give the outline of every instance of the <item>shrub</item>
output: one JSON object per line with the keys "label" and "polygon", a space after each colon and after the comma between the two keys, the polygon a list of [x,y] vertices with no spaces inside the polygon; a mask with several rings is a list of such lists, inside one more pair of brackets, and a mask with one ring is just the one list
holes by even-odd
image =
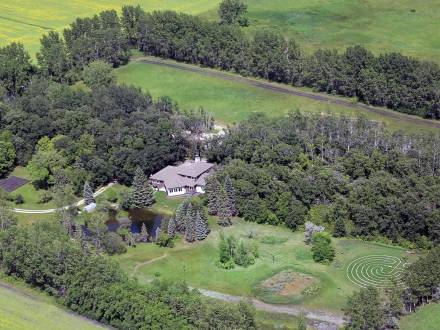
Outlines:
{"label": "shrub", "polygon": [[111,203],[116,203],[118,200],[118,194],[113,189],[109,189],[106,194],[106,200]]}
{"label": "shrub", "polygon": [[127,250],[127,248],[121,237],[117,234],[112,232],[110,232],[105,235],[103,242],[104,248],[106,252],[110,255],[121,254],[125,253]]}
{"label": "shrub", "polygon": [[158,246],[165,247],[173,248],[174,246],[174,238],[165,233],[161,233],[161,234],[157,240],[156,243]]}
{"label": "shrub", "polygon": [[335,255],[335,251],[331,243],[331,239],[329,234],[325,232],[318,233],[314,233],[313,237],[312,256],[315,262],[325,263],[329,263],[334,260]]}
{"label": "shrub", "polygon": [[24,203],[24,199],[22,195],[21,194],[17,194],[15,197],[15,203],[18,204],[22,204]]}
{"label": "shrub", "polygon": [[235,264],[233,259],[230,259],[225,262],[223,262],[217,261],[216,263],[217,267],[224,269],[228,269],[227,270],[235,268]]}
{"label": "shrub", "polygon": [[53,198],[53,196],[51,192],[49,191],[42,191],[40,194],[38,203],[44,204],[50,202]]}

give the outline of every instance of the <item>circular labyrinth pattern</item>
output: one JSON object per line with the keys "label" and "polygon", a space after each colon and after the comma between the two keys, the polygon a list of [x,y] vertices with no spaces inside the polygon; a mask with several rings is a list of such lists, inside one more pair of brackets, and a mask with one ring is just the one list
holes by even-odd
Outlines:
{"label": "circular labyrinth pattern", "polygon": [[369,255],[367,256],[360,257],[352,261],[347,267],[346,272],[348,279],[353,283],[361,287],[373,286],[376,287],[383,287],[387,286],[392,278],[398,279],[399,282],[406,264],[404,264],[400,258],[384,255]]}

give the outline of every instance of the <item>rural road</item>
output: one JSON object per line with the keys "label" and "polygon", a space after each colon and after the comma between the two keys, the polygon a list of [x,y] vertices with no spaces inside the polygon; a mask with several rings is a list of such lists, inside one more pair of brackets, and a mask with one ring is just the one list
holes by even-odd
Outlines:
{"label": "rural road", "polygon": [[[16,213],[27,214],[47,214],[54,213],[59,209],[50,209],[38,210],[26,209],[14,208],[12,211]],[[97,191],[93,194],[95,198],[104,192],[116,183],[112,182],[107,185],[97,190]],[[84,199],[82,199],[73,205],[78,207],[84,204]],[[66,209],[70,206],[65,206],[64,209]]]}
{"label": "rural road", "polygon": [[252,86],[277,93],[302,97],[329,104],[333,104],[353,109],[357,109],[371,113],[381,115],[390,119],[427,127],[436,128],[440,128],[440,121],[436,121],[425,119],[420,117],[397,112],[389,109],[371,106],[361,103],[355,103],[348,99],[337,97],[322,93],[316,93],[307,91],[287,85],[279,84],[253,78],[244,77],[233,73],[206,68],[201,67],[194,65],[153,57],[141,57],[132,60],[138,62],[155,65],[173,68],[179,70],[198,73],[203,75],[215,77],[230,81],[240,82]]}

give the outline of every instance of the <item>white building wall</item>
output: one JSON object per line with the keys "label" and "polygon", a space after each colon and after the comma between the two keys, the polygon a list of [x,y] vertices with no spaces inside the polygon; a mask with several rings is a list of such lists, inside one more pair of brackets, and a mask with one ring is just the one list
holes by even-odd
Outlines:
{"label": "white building wall", "polygon": [[167,189],[167,195],[170,196],[177,196],[186,194],[186,189],[184,188],[169,188],[171,189]]}
{"label": "white building wall", "polygon": [[196,186],[196,192],[199,193],[205,193],[205,192],[202,186]]}

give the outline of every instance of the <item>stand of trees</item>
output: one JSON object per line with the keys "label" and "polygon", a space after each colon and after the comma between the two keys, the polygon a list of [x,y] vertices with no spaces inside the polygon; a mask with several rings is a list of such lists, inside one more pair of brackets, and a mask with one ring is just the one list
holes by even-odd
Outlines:
{"label": "stand of trees", "polygon": [[286,118],[269,119],[263,115],[257,115],[229,130],[225,136],[212,139],[206,143],[206,154],[209,160],[225,165],[214,175],[220,183],[230,176],[235,191],[236,205],[240,216],[249,221],[272,224],[284,224],[293,230],[308,221],[323,225],[337,237],[350,235],[371,238],[385,237],[391,241],[410,246],[428,247],[433,243],[440,241],[440,137],[436,135],[406,135],[400,132],[391,133],[379,124],[361,117],[354,119],[338,116],[304,115],[295,111]]}
{"label": "stand of trees", "polygon": [[431,302],[438,302],[440,299],[440,247],[438,246],[429,252],[426,256],[422,257],[408,267],[401,278],[401,280],[393,280],[388,287],[382,290],[372,287],[363,288],[359,292],[355,292],[348,300],[345,312],[348,322],[346,326],[347,330],[370,329],[378,330],[385,329],[399,329],[399,317],[407,313],[414,312],[418,306]]}
{"label": "stand of trees", "polygon": [[351,97],[356,97],[359,101],[369,104],[388,107],[395,110],[435,119],[440,119],[440,67],[434,63],[421,61],[395,53],[387,53],[376,56],[361,46],[349,47],[342,54],[334,50],[319,50],[311,55],[306,55],[297,43],[284,37],[280,34],[266,30],[258,30],[253,38],[247,37],[237,25],[246,9],[240,1],[223,1],[220,7],[221,23],[209,22],[194,16],[167,11],[161,12],[146,13],[139,7],[123,7],[122,28],[131,45],[148,54],[226,70],[231,70],[246,75],[251,75],[298,86],[307,86],[319,91]]}
{"label": "stand of trees", "polygon": [[2,93],[9,98],[24,93],[36,72],[58,82],[74,82],[83,77],[82,71],[85,66],[97,60],[103,60],[115,68],[128,62],[130,48],[137,48],[147,54],[237,72],[297,86],[307,86],[319,91],[356,98],[362,102],[434,119],[440,119],[440,69],[437,64],[418,60],[395,53],[375,55],[361,46],[350,47],[340,54],[335,50],[319,50],[307,56],[298,44],[280,34],[266,30],[258,30],[251,39],[240,29],[239,25],[247,25],[246,7],[241,1],[224,0],[219,7],[220,22],[207,21],[197,17],[170,11],[147,13],[139,7],[123,6],[121,18],[114,10],[104,11],[91,18],[77,18],[61,35],[53,31],[41,38],[41,49],[37,56],[39,67],[35,67],[21,44],[14,43],[0,49],[0,82]]}
{"label": "stand of trees", "polygon": [[71,239],[63,226],[53,222],[41,222],[21,228],[12,224],[0,227],[0,267],[6,274],[15,276],[57,298],[60,303],[80,314],[119,329],[256,329],[254,308],[243,302],[238,305],[213,302],[206,303],[196,290],[191,290],[183,283],[173,284],[162,282],[157,282],[144,286],[129,278],[116,263],[103,256],[85,251],[79,239]]}

